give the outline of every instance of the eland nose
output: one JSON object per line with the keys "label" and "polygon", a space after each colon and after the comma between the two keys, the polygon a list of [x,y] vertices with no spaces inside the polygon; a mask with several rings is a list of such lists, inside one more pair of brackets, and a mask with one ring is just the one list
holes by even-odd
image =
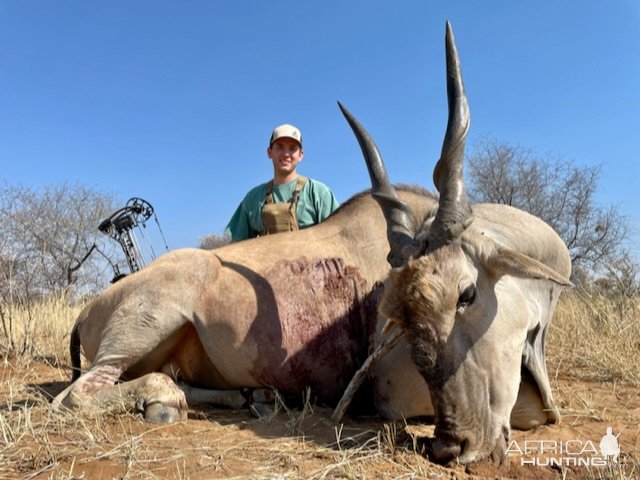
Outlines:
{"label": "eland nose", "polygon": [[439,463],[444,464],[448,463],[460,456],[462,448],[460,444],[452,441],[445,442],[441,440],[436,438],[432,445],[433,456],[435,461]]}

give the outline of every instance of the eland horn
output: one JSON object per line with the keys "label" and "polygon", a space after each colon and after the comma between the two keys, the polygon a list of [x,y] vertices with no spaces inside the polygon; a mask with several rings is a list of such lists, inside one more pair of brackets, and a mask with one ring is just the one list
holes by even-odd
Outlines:
{"label": "eland horn", "polygon": [[382,209],[387,223],[387,236],[390,246],[390,251],[387,258],[389,263],[392,267],[398,267],[404,264],[408,258],[414,254],[417,248],[411,210],[405,202],[400,199],[389,178],[380,153],[375,143],[370,135],[348,110],[338,101],[339,107],[353,131],[361,148],[369,174],[372,186],[371,193]]}
{"label": "eland horn", "polygon": [[439,207],[428,237],[428,251],[432,251],[443,245],[448,244],[460,236],[472,221],[472,213],[469,204],[463,176],[463,161],[464,147],[470,121],[469,108],[463,82],[459,59],[451,26],[447,21],[446,28],[446,44],[447,86],[449,117],[447,127],[440,158],[437,163],[433,175],[434,183],[440,194]]}

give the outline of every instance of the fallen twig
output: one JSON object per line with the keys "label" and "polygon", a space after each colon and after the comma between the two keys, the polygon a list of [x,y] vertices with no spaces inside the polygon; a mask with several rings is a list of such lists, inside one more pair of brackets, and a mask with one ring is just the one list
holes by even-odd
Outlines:
{"label": "fallen twig", "polygon": [[337,424],[341,421],[346,411],[356,392],[361,385],[368,374],[371,367],[376,361],[388,353],[405,335],[402,330],[396,329],[393,334],[386,338],[366,360],[360,368],[354,375],[346,389],[341,399],[332,413],[331,420]]}

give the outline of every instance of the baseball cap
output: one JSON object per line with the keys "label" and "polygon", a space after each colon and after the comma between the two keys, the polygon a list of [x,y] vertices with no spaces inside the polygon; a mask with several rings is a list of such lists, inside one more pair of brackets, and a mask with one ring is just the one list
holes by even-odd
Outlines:
{"label": "baseball cap", "polygon": [[284,124],[279,126],[274,129],[270,138],[269,145],[271,147],[273,143],[277,140],[281,138],[290,138],[296,140],[302,147],[302,136],[300,130],[294,126],[289,124]]}

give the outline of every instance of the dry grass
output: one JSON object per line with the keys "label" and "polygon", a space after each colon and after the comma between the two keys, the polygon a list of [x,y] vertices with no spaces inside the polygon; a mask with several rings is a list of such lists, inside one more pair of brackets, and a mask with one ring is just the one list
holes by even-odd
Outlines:
{"label": "dry grass", "polygon": [[[399,446],[395,427],[388,426],[382,431],[348,427],[337,428],[329,422],[326,409],[318,415],[308,403],[300,410],[288,410],[281,406],[279,411],[267,418],[246,420],[246,414],[218,411],[192,418],[187,424],[152,426],[131,415],[92,415],[73,413],[52,414],[47,399],[27,385],[33,382],[32,378],[4,380],[1,390],[13,391],[0,411],[0,478],[13,479],[51,478],[64,480],[92,478],[145,479],[176,478],[259,478],[360,479],[369,477],[368,471],[374,464],[380,471],[379,478],[412,478],[419,474],[421,478],[450,478],[445,468],[430,465],[427,460]],[[332,431],[333,440],[319,443],[316,438],[308,438],[304,432],[317,432],[326,440]]]}
{"label": "dry grass", "polygon": [[28,362],[34,360],[44,361],[54,366],[66,365],[69,361],[69,352],[68,345],[70,332],[76,318],[87,301],[72,301],[64,294],[49,296],[42,300],[19,304],[0,304],[0,311],[1,328],[0,333],[0,357],[5,359],[10,357],[19,362]]}
{"label": "dry grass", "polygon": [[[69,333],[82,304],[73,305],[63,296],[20,308],[4,306],[0,338],[0,478],[43,479],[119,478],[124,479],[274,478],[349,479],[374,478],[484,478],[485,474],[458,467],[449,470],[426,461],[419,427],[399,423],[353,422],[336,427],[329,420],[330,412],[306,402],[301,410],[290,410],[280,403],[274,414],[258,420],[247,418],[246,414],[217,410],[191,412],[188,423],[168,426],[150,426],[133,415],[52,414],[49,407],[50,397],[63,387],[68,378],[68,347]],[[639,401],[627,392],[623,398],[618,390],[622,385],[637,386],[640,382],[637,359],[640,352],[640,298],[609,299],[580,292],[569,292],[562,297],[548,340],[549,369],[568,427],[577,428],[594,421],[598,433],[609,423],[628,421],[610,408],[622,402]],[[636,438],[626,468],[591,469],[585,478],[635,478],[638,474],[639,427],[636,414],[625,438]],[[545,471],[526,478],[577,478],[562,472]],[[598,391],[586,383],[577,388],[566,378],[589,382],[610,382]],[[509,473],[509,478],[520,478],[522,472]],[[603,399],[603,390],[614,400]]]}
{"label": "dry grass", "polygon": [[557,308],[554,320],[551,326],[548,341],[548,363],[555,366],[556,372],[570,372],[573,377],[583,380],[605,382],[619,382],[630,385],[640,385],[640,371],[638,367],[638,358],[640,354],[640,298],[620,296],[611,298],[583,291],[571,291],[563,294]]}

